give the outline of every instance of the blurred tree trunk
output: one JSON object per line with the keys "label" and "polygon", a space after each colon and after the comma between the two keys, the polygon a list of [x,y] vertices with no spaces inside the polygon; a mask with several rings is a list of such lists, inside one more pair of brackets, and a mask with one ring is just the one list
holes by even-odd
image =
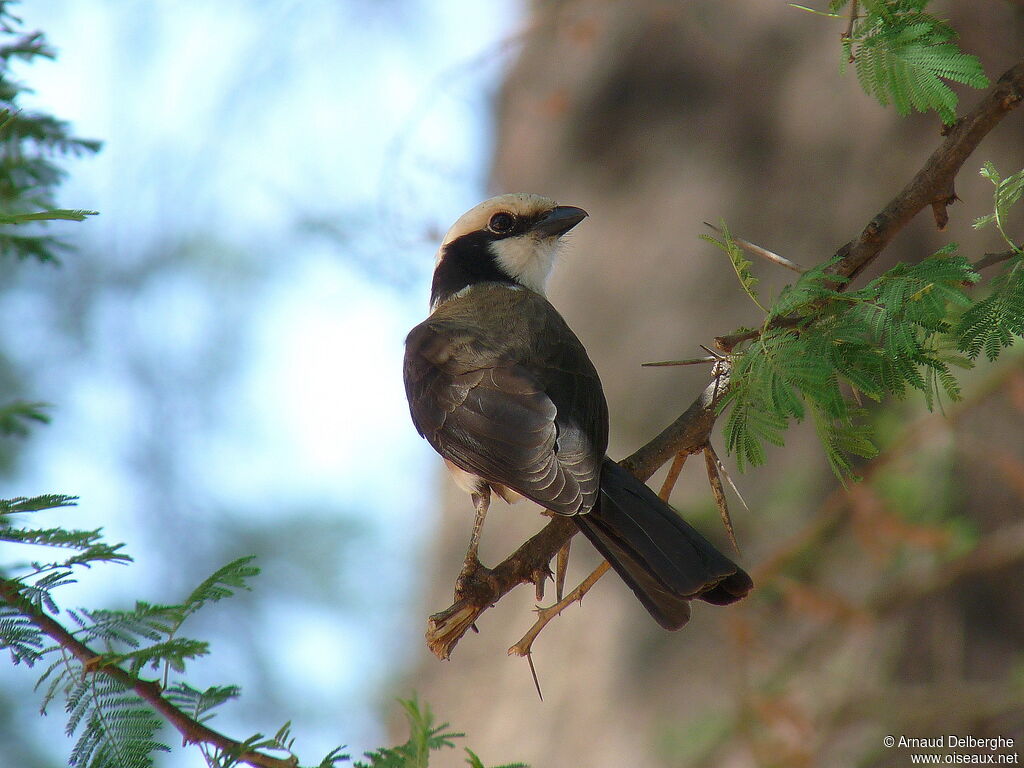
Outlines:
{"label": "blurred tree trunk", "polygon": [[[575,231],[551,286],[551,298],[584,342],[603,378],[612,416],[611,456],[619,458],[645,442],[687,406],[706,382],[706,368],[641,369],[641,362],[695,356],[716,335],[761,322],[721,254],[698,239],[705,222],[724,218],[735,233],[807,266],[823,261],[848,240],[910,179],[941,139],[934,114],[901,119],[862,93],[852,72],[838,75],[841,24],[777,4],[578,1],[537,4],[528,35],[499,102],[493,190],[539,192],[588,210],[592,216]],[[960,653],[986,655],[989,672],[1007,673],[1024,637],[1020,596],[989,592],[985,598],[1015,629],[976,625],[955,607],[967,594],[958,582],[952,609],[941,590],[820,658],[808,656],[789,699],[772,710],[750,690],[751,668],[780,658],[819,623],[770,603],[723,609],[697,604],[690,625],[675,635],[660,630],[613,575],[545,629],[533,649],[545,701],[537,701],[527,664],[504,653],[531,625],[533,596],[525,586],[491,610],[444,664],[424,653],[415,686],[440,715],[466,729],[486,762],[523,760],[534,766],[688,766],[714,739],[725,739],[711,765],[771,764],[758,756],[759,729],[792,750],[790,764],[839,764],[865,753],[865,721],[899,733],[894,713],[882,706],[821,723],[818,701],[880,695],[909,632],[936,621],[927,637],[954,627]],[[812,431],[802,427],[787,434],[787,446],[771,452],[767,468],[735,477],[753,511],[732,510],[744,564],[755,567],[814,516],[834,485]],[[988,207],[992,188],[973,172],[987,158],[1009,173],[1024,165],[1024,132],[1017,114],[986,141],[959,178],[951,228],[970,258],[1000,247],[991,232],[974,233],[966,225]],[[993,80],[1020,57],[1023,26],[1021,9],[1007,3],[946,5],[965,51],[979,54]],[[447,480],[427,612],[446,607],[471,527],[472,506]],[[542,523],[533,507],[495,505],[484,532],[483,561],[495,563]],[[701,466],[691,460],[676,488],[673,503],[721,545],[726,546]],[[991,504],[1019,518],[1021,495],[1006,490],[997,503],[975,487],[972,463],[965,460],[955,482],[962,499],[957,510],[985,530],[995,525]],[[949,240],[921,215],[886,252],[886,261],[920,259]],[[991,437],[1008,456],[1021,457],[1021,408],[1004,399],[991,403]],[[847,553],[843,561],[810,576],[819,587],[871,575],[862,553]],[[570,578],[581,577],[599,560],[583,539],[575,540]],[[767,297],[792,278],[775,267],[756,265]],[[846,659],[845,690],[819,676],[823,667]],[[926,657],[917,658],[919,684],[944,685]],[[960,89],[964,108],[981,95]],[[752,641],[742,633],[749,624],[759,635]]]}

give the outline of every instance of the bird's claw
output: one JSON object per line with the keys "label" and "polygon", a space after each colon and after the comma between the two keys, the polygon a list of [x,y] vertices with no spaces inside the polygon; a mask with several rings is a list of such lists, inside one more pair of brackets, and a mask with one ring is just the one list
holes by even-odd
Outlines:
{"label": "bird's claw", "polygon": [[456,580],[454,597],[456,601],[480,591],[481,587],[490,587],[493,580],[492,570],[482,565],[477,557],[468,555]]}

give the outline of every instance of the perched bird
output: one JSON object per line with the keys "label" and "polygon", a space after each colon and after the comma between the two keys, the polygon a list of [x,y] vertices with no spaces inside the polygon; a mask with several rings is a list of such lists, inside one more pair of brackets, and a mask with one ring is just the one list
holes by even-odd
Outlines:
{"label": "perched bird", "polygon": [[553,266],[562,236],[589,215],[583,210],[531,194],[506,194],[487,200],[462,215],[449,230],[438,251],[430,298],[430,315],[407,335],[404,369],[405,386],[413,422],[418,431],[442,457],[459,486],[471,494],[477,514],[461,578],[480,567],[476,550],[492,491],[510,503],[524,496],[558,515],[570,516],[663,628],[675,630],[687,623],[693,598],[724,605],[743,598],[753,586],[750,577],[695,530],[650,489],[604,455],[608,440],[608,411],[600,380],[581,342],[545,296],[545,283]]}

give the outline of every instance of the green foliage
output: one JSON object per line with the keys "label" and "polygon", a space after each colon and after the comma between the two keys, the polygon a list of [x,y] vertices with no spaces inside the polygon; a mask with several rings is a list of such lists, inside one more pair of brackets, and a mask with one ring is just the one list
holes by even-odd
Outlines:
{"label": "green foliage", "polygon": [[1024,169],[1003,180],[992,163],[985,163],[980,174],[991,181],[995,188],[993,198],[993,213],[975,220],[974,227],[979,229],[993,222],[1013,253],[1002,272],[993,278],[988,295],[965,311],[957,324],[956,333],[959,347],[973,359],[983,351],[989,360],[995,359],[1003,348],[1010,346],[1016,338],[1024,335],[1024,250],[1015,243],[1006,229],[1010,207],[1019,201],[1024,193]]}
{"label": "green foliage", "polygon": [[244,556],[220,568],[193,590],[183,605],[185,617],[194,613],[209,602],[215,602],[233,596],[238,590],[250,590],[247,580],[258,575],[259,569],[252,564],[255,556]]}
{"label": "green foliage", "polygon": [[[185,620],[208,602],[224,599],[240,589],[248,589],[245,580],[259,573],[247,556],[227,565],[200,584],[183,603],[174,605],[155,605],[138,601],[132,611],[82,609],[66,612],[77,627],[71,632],[76,639],[94,648],[98,645],[106,649],[90,661],[88,669],[63,657],[44,674],[43,680],[51,678],[44,699],[44,708],[57,693],[63,691],[69,714],[68,735],[75,734],[80,723],[85,723],[72,754],[72,765],[149,765],[149,755],[155,750],[167,750],[166,745],[154,740],[154,735],[163,722],[136,693],[119,681],[100,673],[105,667],[118,667],[136,678],[144,669],[163,670],[163,688],[172,688],[178,701],[188,698],[190,706],[209,718],[213,709],[237,695],[237,688],[230,686],[212,688],[196,696],[189,696],[193,689],[181,680],[168,687],[169,673],[184,673],[188,662],[209,653],[208,643],[176,636]],[[111,755],[118,755],[119,762],[107,762]]]}
{"label": "green foliage", "polygon": [[[161,606],[138,602],[133,611],[89,610],[66,610],[71,627],[64,631],[78,643],[104,648],[86,662],[44,632],[38,617],[60,615],[53,591],[73,581],[74,570],[101,562],[130,562],[120,546],[104,543],[100,532],[16,526],[10,516],[71,505],[75,497],[53,495],[0,500],[0,540],[73,551],[69,558],[6,567],[0,608],[0,647],[10,651],[13,661],[31,666],[45,659],[51,661],[36,685],[44,688],[42,711],[60,694],[65,702],[68,735],[76,737],[68,765],[92,768],[150,766],[153,752],[170,750],[156,736],[164,722],[122,678],[102,673],[104,668],[118,667],[134,677],[145,667],[184,672],[186,662],[208,652],[207,643],[174,636],[185,619],[207,602],[223,599],[246,585],[244,580],[256,574],[247,557],[219,569],[179,605]],[[191,697],[192,709],[207,718],[210,710],[230,698],[230,686]],[[182,680],[172,689],[178,701],[186,699],[192,690]]]}
{"label": "green foliage", "polygon": [[246,580],[258,575],[259,569],[252,565],[253,557],[247,556],[236,560],[219,569],[196,588],[181,605],[154,605],[139,601],[132,611],[69,611],[69,615],[79,628],[76,633],[87,642],[98,640],[109,650],[97,660],[102,665],[126,666],[131,674],[136,675],[144,668],[158,669],[162,667],[165,687],[170,672],[184,673],[187,661],[206,655],[210,651],[206,642],[176,636],[184,622],[206,604],[229,597],[239,590],[249,590]]}
{"label": "green foliage", "polygon": [[42,410],[48,406],[44,403],[17,400],[0,407],[0,435],[24,437],[28,434],[28,424],[32,422],[48,424],[51,418]]}
{"label": "green foliage", "polygon": [[957,326],[956,331],[959,348],[964,351],[974,360],[983,350],[988,360],[994,360],[1004,348],[1010,346],[1016,338],[1024,335],[1024,254],[1019,251],[1008,263],[1008,269],[992,279],[990,293],[963,313]]}
{"label": "green foliage", "polygon": [[[53,594],[56,589],[74,581],[74,571],[102,562],[130,562],[121,545],[109,545],[102,540],[100,532],[17,526],[11,516],[73,505],[75,496],[50,495],[0,500],[0,541],[74,551],[71,557],[6,567],[0,580],[0,649],[7,650],[15,664],[48,662],[36,686],[43,691],[42,712],[59,696],[68,715],[66,733],[75,739],[68,765],[85,768],[142,768],[152,765],[153,753],[170,750],[159,734],[165,723],[153,706],[139,695],[139,685],[155,687],[164,701],[198,724],[209,722],[218,708],[240,695],[237,685],[213,686],[200,691],[182,678],[190,662],[209,653],[208,643],[179,635],[186,620],[209,605],[249,589],[249,581],[260,572],[249,555],[228,563],[206,578],[179,604],[162,605],[138,601],[132,610],[64,609],[67,620],[59,625],[56,620],[62,613]],[[368,753],[361,768],[426,768],[433,752],[450,748],[464,735],[450,730],[447,723],[435,727],[432,712],[414,699],[401,702],[410,724],[410,738],[405,744]],[[211,768],[229,768],[243,762],[244,753],[251,751],[278,752],[298,766],[289,722],[270,737],[256,733],[231,750],[217,750],[204,743],[203,754]],[[336,747],[317,765],[327,768],[350,760]],[[466,748],[468,765],[484,768],[478,757]],[[160,680],[147,680],[140,675],[147,670],[160,672]],[[522,768],[519,764],[499,768]]]}
{"label": "green foliage", "polygon": [[841,477],[853,473],[848,455],[870,457],[876,453],[869,428],[862,423],[863,411],[844,396],[844,388],[877,401],[889,396],[900,398],[915,390],[922,394],[930,410],[945,396],[954,401],[961,395],[954,368],[970,368],[982,351],[990,361],[1024,334],[1024,253],[1006,230],[1010,208],[1024,196],[1024,170],[1004,179],[990,162],[980,172],[994,184],[993,213],[975,220],[975,228],[994,223],[1011,250],[985,296],[975,301],[965,291],[981,278],[953,243],[917,264],[898,264],[857,291],[843,291],[847,280],[830,272],[833,262],[819,265],[782,290],[766,314],[761,331],[733,357],[729,387],[720,404],[720,411],[730,410],[724,429],[728,451],[736,454],[740,467],[764,463],[766,444],[783,445],[783,434],[791,422],[811,415],[833,470]]}
{"label": "green foliage", "polygon": [[[421,706],[414,696],[408,700],[398,700],[404,710],[410,729],[410,736],[407,742],[397,747],[379,749],[365,755],[371,761],[354,763],[353,768],[427,768],[431,752],[447,748],[454,748],[453,740],[464,737],[464,733],[450,732],[448,722],[435,726],[433,715],[428,705]],[[467,764],[474,768],[485,768],[479,757],[466,747]],[[497,768],[527,768],[524,764],[516,763],[494,767]]]}
{"label": "green foliage", "polygon": [[986,162],[980,170],[980,175],[992,182],[995,187],[993,198],[993,213],[977,218],[973,224],[975,229],[979,229],[994,222],[1003,239],[1013,248],[1019,250],[1009,235],[1006,230],[1007,219],[1010,207],[1017,203],[1024,192],[1024,169],[1003,180],[995,167],[991,162]]}
{"label": "green foliage", "polygon": [[833,266],[835,259],[822,263],[804,272],[796,283],[784,287],[768,312],[768,321],[789,316],[795,313],[805,313],[813,309],[816,305],[823,304],[837,296],[836,288],[848,282],[846,278],[838,275],[829,274],[828,270]]}
{"label": "green foliage", "polygon": [[410,736],[406,743],[392,748],[381,748],[364,756],[370,759],[368,763],[356,762],[353,768],[422,768],[428,765],[430,752],[444,748],[454,748],[453,739],[460,738],[465,734],[450,731],[447,722],[435,727],[432,713],[428,705],[421,709],[415,698],[399,701],[405,713],[410,729]]}
{"label": "green foliage", "polygon": [[214,717],[213,710],[230,700],[238,698],[240,691],[239,686],[212,686],[203,691],[193,688],[183,681],[164,689],[164,697],[192,719],[198,722],[206,722]]}
{"label": "green foliage", "polygon": [[69,766],[88,768],[129,768],[152,765],[151,754],[156,751],[169,752],[170,748],[155,738],[164,723],[136,694],[119,681],[104,675],[84,675],[78,664],[67,664],[67,673],[58,679],[66,681],[66,709],[68,714],[67,735],[78,737],[68,761]]}
{"label": "green foliage", "polygon": [[[469,748],[464,748],[467,755],[466,764],[470,766],[470,768],[486,768],[486,767],[480,758]],[[510,764],[503,764],[499,766],[495,766],[492,768],[530,768],[526,763],[512,763]]]}
{"label": "green foliage", "polygon": [[71,506],[77,502],[78,497],[59,494],[46,494],[29,498],[19,497],[8,499],[0,499],[0,525],[5,525],[9,523],[7,516],[26,512],[32,512]]}
{"label": "green foliage", "polygon": [[66,123],[46,114],[23,112],[19,106],[19,97],[29,89],[13,78],[10,68],[13,60],[34,61],[40,58],[53,59],[53,53],[42,34],[20,32],[20,19],[9,13],[10,2],[0,1],[0,255],[54,261],[61,242],[37,229],[30,228],[16,234],[14,228],[37,225],[42,222],[58,220],[80,221],[96,212],[55,208],[56,191],[65,174],[54,160],[98,151],[101,143],[74,137]]}
{"label": "green foliage", "polygon": [[[962,52],[955,42],[957,34],[948,23],[924,11],[931,0],[862,0],[855,7],[858,12],[842,39],[843,67],[852,62],[862,88],[884,105],[893,104],[901,115],[909,114],[911,109],[923,112],[934,109],[947,125],[956,119],[957,97],[945,80],[980,88],[987,87],[989,82],[977,57]],[[828,15],[839,18],[851,0],[830,0]]]}
{"label": "green foliage", "polygon": [[724,221],[722,221],[720,229],[722,234],[721,240],[706,234],[700,234],[700,238],[715,245],[727,255],[744,291],[753,302],[763,311],[767,311],[760,303],[757,296],[756,287],[759,281],[750,271],[752,263],[745,255],[735,240]]}
{"label": "green foliage", "polygon": [[[210,768],[232,768],[244,762],[242,758],[246,752],[279,752],[284,754],[284,760],[298,767],[298,760],[293,750],[295,740],[291,733],[291,721],[282,726],[273,737],[268,737],[258,733],[241,743],[235,749],[225,752],[203,752]],[[339,762],[349,760],[348,755],[341,754],[341,746],[334,749],[318,764],[318,768],[330,768]]]}
{"label": "green foliage", "polygon": [[34,512],[74,505],[78,497],[64,495],[49,494],[30,498],[0,499],[0,541],[41,546],[75,551],[69,557],[44,563],[36,561],[28,565],[15,566],[13,570],[29,570],[18,578],[23,596],[37,606],[46,605],[55,611],[48,595],[53,588],[69,582],[73,568],[103,562],[127,563],[132,559],[121,551],[123,544],[111,545],[103,541],[100,529],[90,531],[49,528],[16,527],[12,524],[11,516],[19,513]]}
{"label": "green foliage", "polygon": [[827,264],[805,273],[796,284],[783,290],[767,316],[764,331],[734,358],[729,387],[719,407],[730,411],[724,428],[728,450],[736,454],[740,466],[765,462],[765,444],[783,445],[783,433],[792,420],[801,421],[811,413],[833,470],[840,476],[852,473],[848,454],[869,457],[876,453],[868,428],[858,421],[864,413],[844,396],[844,386],[877,401],[887,395],[901,397],[909,390],[919,390],[931,408],[942,394],[956,400],[960,391],[949,366],[968,363],[944,342],[951,328],[950,313],[971,303],[963,288],[979,279],[969,262],[948,247],[915,265],[899,264],[857,291],[839,292],[841,281],[827,274]]}
{"label": "green foliage", "polygon": [[29,619],[13,607],[5,603],[0,603],[0,649],[8,650],[15,665],[22,663],[31,666],[41,659],[43,654],[43,648],[47,645],[45,637]]}

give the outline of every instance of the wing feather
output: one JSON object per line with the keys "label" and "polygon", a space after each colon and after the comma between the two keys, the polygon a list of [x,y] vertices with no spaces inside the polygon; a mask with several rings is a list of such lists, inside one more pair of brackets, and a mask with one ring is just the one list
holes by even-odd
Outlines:
{"label": "wing feather", "polygon": [[[607,415],[599,380],[581,344],[546,300],[531,293],[529,301],[540,300],[541,320],[548,325],[559,322],[560,328],[545,328],[528,335],[534,346],[509,344],[482,338],[468,326],[433,316],[412,330],[406,343],[405,378],[411,414],[418,430],[444,458],[492,483],[503,485],[559,514],[570,515],[590,511],[597,499],[601,466],[606,441]],[[504,339],[517,339],[516,328],[509,328]],[[517,317],[538,317],[521,311]]]}

